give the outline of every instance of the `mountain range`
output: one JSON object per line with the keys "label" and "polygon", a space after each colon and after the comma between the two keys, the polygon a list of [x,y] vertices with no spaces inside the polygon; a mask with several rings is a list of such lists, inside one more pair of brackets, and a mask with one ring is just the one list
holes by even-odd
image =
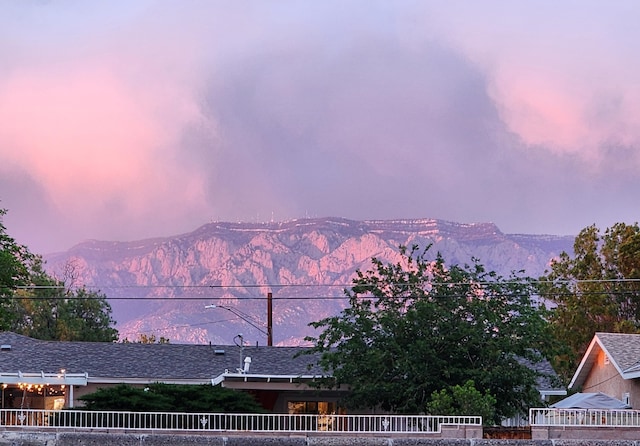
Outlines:
{"label": "mountain range", "polygon": [[305,336],[315,333],[307,324],[339,312],[347,302],[343,289],[349,287],[356,271],[369,269],[374,257],[386,263],[399,260],[399,245],[424,247],[432,245],[427,255],[435,257],[440,251],[447,264],[466,264],[477,258],[488,269],[507,277],[513,271],[521,271],[534,278],[544,273],[553,258],[563,251],[572,252],[574,236],[504,234],[492,223],[465,224],[433,219],[355,221],[341,218],[318,218],[266,223],[211,222],[187,234],[129,242],[88,240],[64,252],[45,256],[47,270],[53,275],[104,293],[109,299],[121,338],[136,341],[142,335],[168,338],[171,343],[200,343],[231,344],[241,333],[244,341],[262,345],[266,344],[267,293],[273,294],[273,345],[301,345]]}

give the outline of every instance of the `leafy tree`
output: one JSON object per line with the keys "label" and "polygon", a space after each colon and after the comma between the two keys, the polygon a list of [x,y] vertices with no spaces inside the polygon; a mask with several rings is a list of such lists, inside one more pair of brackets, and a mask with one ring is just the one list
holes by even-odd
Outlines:
{"label": "leafy tree", "polygon": [[431,393],[431,400],[427,405],[427,413],[434,415],[481,416],[485,424],[495,419],[495,407],[497,403],[497,399],[486,391],[484,394],[477,390],[473,381],[469,380],[463,385],[457,385]]}
{"label": "leafy tree", "polygon": [[553,303],[555,307],[550,320],[557,339],[567,348],[553,360],[559,374],[568,380],[574,372],[578,362],[585,352],[590,341],[596,332],[614,332],[633,333],[640,332],[640,228],[637,223],[633,225],[618,223],[606,230],[603,236],[595,225],[584,228],[575,239],[573,258],[564,251],[551,265],[550,269],[541,279],[541,293]]}
{"label": "leafy tree", "polygon": [[247,393],[210,385],[177,385],[157,383],[144,388],[122,384],[107,388],[102,388],[91,394],[85,395],[80,398],[85,404],[87,410],[124,411],[142,411],[185,412],[189,413],[200,412],[250,413],[264,412],[263,408]]}
{"label": "leafy tree", "polygon": [[320,353],[319,364],[331,378],[319,382],[324,386],[349,385],[350,391],[344,402],[347,407],[378,407],[399,412],[414,413],[424,411],[434,392],[473,380],[479,390],[496,397],[496,420],[525,412],[530,405],[539,404],[539,395],[535,387],[538,374],[525,364],[525,360],[535,363],[543,359],[552,345],[544,308],[531,301],[532,281],[515,273],[506,279],[493,272],[487,272],[477,260],[470,266],[447,266],[439,253],[432,262],[425,257],[430,246],[420,253],[415,245],[411,250],[400,246],[400,262],[386,265],[374,258],[372,270],[358,271],[351,290],[344,290],[350,303],[340,314],[310,324],[322,332],[316,337],[306,338],[314,344],[309,353]]}
{"label": "leafy tree", "polygon": [[58,323],[57,339],[64,340],[78,340],[100,342],[110,342],[118,339],[118,332],[113,326],[115,322],[111,315],[111,307],[103,293],[80,288],[67,293],[67,297],[61,301]]}
{"label": "leafy tree", "polygon": [[106,295],[96,291],[90,291],[83,287],[75,289],[68,289],[64,282],[54,279],[39,268],[36,274],[32,274],[32,282],[39,287],[17,294],[21,309],[20,316],[16,321],[15,331],[34,338],[46,340],[112,342],[118,339],[118,331],[112,326],[116,323],[111,316],[111,307],[107,300]]}
{"label": "leafy tree", "polygon": [[[6,330],[45,340],[94,341],[112,341],[118,338],[117,330],[112,326],[116,323],[111,316],[111,308],[104,294],[81,287],[70,288],[65,281],[57,279],[45,272],[42,257],[31,253],[26,246],[17,244],[6,232],[1,217],[6,214],[6,210],[0,210],[0,330]],[[72,269],[68,269],[68,279],[72,279]]]}
{"label": "leafy tree", "polygon": [[14,298],[16,290],[21,287],[30,285],[30,280],[34,267],[40,262],[39,258],[30,252],[26,246],[18,244],[15,240],[6,233],[6,229],[3,223],[3,216],[8,212],[4,209],[0,209],[0,330],[12,329],[20,312],[20,307],[18,303]]}

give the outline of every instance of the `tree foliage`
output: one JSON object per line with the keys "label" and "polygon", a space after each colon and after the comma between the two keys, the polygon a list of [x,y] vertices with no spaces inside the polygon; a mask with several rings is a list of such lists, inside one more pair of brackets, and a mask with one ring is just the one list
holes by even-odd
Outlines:
{"label": "tree foliage", "polygon": [[475,384],[472,380],[468,380],[464,385],[457,385],[431,393],[431,400],[427,405],[427,413],[434,415],[473,416],[481,416],[485,423],[495,420],[495,409],[497,402],[496,398],[487,391],[484,394],[475,388]]}
{"label": "tree foliage", "polygon": [[16,315],[19,311],[19,307],[17,303],[13,298],[15,291],[21,287],[29,285],[33,273],[39,262],[38,257],[29,252],[27,247],[19,244],[11,237],[6,233],[6,229],[3,223],[3,217],[6,213],[6,210],[0,208],[0,330],[5,330],[10,327],[15,320]]}
{"label": "tree foliage", "polygon": [[161,336],[158,338],[153,334],[149,335],[143,334],[139,334],[138,339],[134,341],[129,340],[128,338],[123,339],[121,343],[129,343],[152,344],[169,344],[171,339]]}
{"label": "tree foliage", "polygon": [[259,413],[265,410],[247,393],[231,389],[208,385],[179,385],[156,383],[143,388],[122,384],[112,387],[102,388],[93,393],[78,398],[83,401],[87,410],[122,411],[142,411],[181,412],[194,413],[203,412],[246,413]]}
{"label": "tree foliage", "polygon": [[7,234],[1,218],[7,211],[0,209],[0,330],[10,331],[45,340],[90,341],[112,341],[117,339],[119,332],[112,326],[116,323],[111,316],[111,308],[104,294],[81,287],[72,287],[75,278],[73,266],[68,264],[65,280],[56,279],[46,272],[41,256],[32,254],[26,246],[19,244]]}
{"label": "tree foliage", "polygon": [[344,290],[350,303],[340,314],[310,324],[322,332],[316,337],[308,337],[314,346],[309,352],[321,353],[319,363],[331,378],[323,381],[323,385],[349,385],[350,391],[343,404],[353,407],[378,407],[399,412],[416,413],[424,411],[434,392],[473,380],[479,391],[496,397],[496,420],[525,412],[530,405],[539,403],[539,395],[535,387],[538,373],[524,364],[541,361],[552,346],[544,309],[531,301],[532,287],[530,280],[516,273],[507,279],[488,271],[475,259],[472,265],[447,267],[439,253],[432,262],[426,259],[429,246],[421,253],[415,245],[411,250],[400,246],[400,261],[395,264],[386,264],[372,258],[373,268],[365,272],[358,271],[351,290]]}
{"label": "tree foliage", "polygon": [[551,318],[553,330],[557,338],[566,348],[563,354],[557,356],[554,361],[557,370],[566,379],[570,378],[587,347],[596,332],[611,332],[634,333],[640,332],[640,228],[637,223],[632,225],[617,223],[601,234],[600,230],[594,225],[584,228],[575,239],[573,258],[564,251],[551,265],[550,269],[541,281],[541,293],[556,305]]}

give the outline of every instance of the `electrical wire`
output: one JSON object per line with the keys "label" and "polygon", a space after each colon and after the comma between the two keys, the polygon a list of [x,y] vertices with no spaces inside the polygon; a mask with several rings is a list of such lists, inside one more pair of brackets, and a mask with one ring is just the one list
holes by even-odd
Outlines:
{"label": "electrical wire", "polygon": [[[75,288],[98,289],[159,289],[170,288],[174,289],[178,288],[183,289],[241,289],[264,288],[350,288],[354,286],[365,286],[368,284],[352,283],[347,284],[248,284],[226,285],[126,285],[83,285]],[[521,280],[482,281],[468,282],[447,282],[446,285],[455,286],[468,285],[472,284],[477,285],[486,285],[503,284],[507,285],[520,284],[578,284],[601,283],[640,283],[640,278],[591,279],[557,280],[546,280],[522,278]],[[13,287],[17,289],[63,289],[66,287],[59,285],[24,285]],[[411,285],[406,282],[385,282],[385,284],[392,285]],[[375,282],[369,285],[377,285]]]}
{"label": "electrical wire", "polygon": [[[204,301],[220,300],[225,301],[232,300],[237,302],[248,301],[265,301],[267,296],[146,296],[119,296],[91,295],[79,297],[67,295],[31,296],[18,295],[1,297],[0,300],[12,298],[17,299],[46,300],[96,300],[105,299],[111,301],[121,300],[163,301],[179,300]],[[622,296],[639,294],[640,290],[597,290],[593,291],[561,292],[504,293],[488,292],[485,296],[502,297],[508,296],[515,297],[537,297],[542,298],[572,296],[577,294],[581,296],[600,295],[615,295]],[[273,296],[272,301],[307,301],[311,300],[324,301],[334,300],[339,301],[349,300],[353,297],[360,299],[377,299],[376,296],[367,295],[349,296],[345,295],[339,296],[326,296],[311,295],[307,296]],[[410,299],[417,299],[438,297],[435,293],[425,292],[425,295],[404,295],[396,297]],[[442,297],[458,298],[467,297],[476,290],[470,290],[466,293],[445,293]]]}
{"label": "electrical wire", "polygon": [[[91,295],[82,297],[66,295],[11,296],[15,298],[26,298],[35,300],[106,299],[110,301],[123,300],[145,300],[152,301],[175,300],[186,300],[205,301],[233,299],[239,301],[264,300],[266,296],[195,296],[191,295],[155,296],[106,296],[103,290],[183,289],[187,290],[198,289],[215,289],[290,288],[325,288],[340,287],[344,289],[368,285],[359,283],[346,284],[273,284],[213,285],[87,285],[71,288],[71,291],[81,289],[98,290],[99,295]],[[565,280],[559,281],[522,278],[522,280],[500,281],[448,282],[439,285],[448,287],[463,286],[474,286],[511,285],[530,286],[546,284],[557,285],[604,284],[629,284],[640,283],[640,279],[630,278]],[[488,295],[497,297],[506,296],[518,297],[533,296],[540,298],[547,298],[551,297],[560,298],[577,294],[584,296],[603,294],[611,294],[621,296],[638,294],[633,290],[602,290],[584,291],[580,290],[563,292],[551,290],[526,293],[499,293],[488,291]],[[324,295],[272,296],[273,301],[334,300],[348,300],[352,297],[346,294],[328,296]],[[47,286],[37,285],[30,286],[26,285],[15,287],[15,289],[24,290],[60,290],[66,287],[58,285]],[[414,296],[401,296],[408,299],[416,299],[434,296],[427,290],[424,295]],[[413,284],[402,282],[384,283],[384,285],[412,287]],[[447,293],[447,297],[456,298],[466,297],[469,293]],[[376,299],[372,296],[359,295],[360,299]],[[370,286],[379,285],[371,282]]]}

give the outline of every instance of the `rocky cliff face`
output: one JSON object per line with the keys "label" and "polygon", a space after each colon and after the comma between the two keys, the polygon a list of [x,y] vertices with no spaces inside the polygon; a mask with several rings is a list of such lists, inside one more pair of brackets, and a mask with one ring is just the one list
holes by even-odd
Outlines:
{"label": "rocky cliff face", "polygon": [[[266,298],[268,291],[273,295],[274,344],[296,345],[311,332],[308,323],[338,312],[346,302],[343,291],[349,285],[356,270],[370,268],[372,256],[389,263],[398,260],[398,245],[432,245],[431,255],[441,252],[448,264],[469,264],[474,256],[490,270],[506,275],[515,270],[524,270],[526,274],[535,277],[543,273],[552,258],[562,251],[571,252],[573,237],[504,234],[493,224],[460,224],[432,219],[377,221],[357,221],[335,218],[325,218],[261,224],[239,223],[210,223],[188,234],[131,242],[86,241],[63,253],[47,256],[47,265],[50,272],[59,275],[66,263],[74,266],[79,283],[99,289],[110,298],[120,335],[136,341],[140,334],[164,336],[172,342],[229,343],[240,332],[248,342],[265,344]],[[226,308],[204,309],[207,304],[221,305]]]}

